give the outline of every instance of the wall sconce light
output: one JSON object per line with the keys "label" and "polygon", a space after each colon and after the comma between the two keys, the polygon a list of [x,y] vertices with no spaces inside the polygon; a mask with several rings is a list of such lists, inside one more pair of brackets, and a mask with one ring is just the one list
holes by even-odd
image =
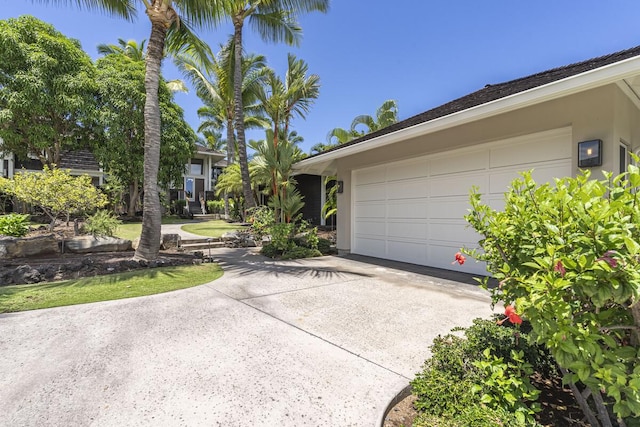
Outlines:
{"label": "wall sconce light", "polygon": [[337,193],[342,194],[344,189],[344,183],[341,179],[340,181],[337,181]]}
{"label": "wall sconce light", "polygon": [[578,143],[578,167],[583,168],[593,167],[602,165],[602,140],[595,140],[583,141]]}

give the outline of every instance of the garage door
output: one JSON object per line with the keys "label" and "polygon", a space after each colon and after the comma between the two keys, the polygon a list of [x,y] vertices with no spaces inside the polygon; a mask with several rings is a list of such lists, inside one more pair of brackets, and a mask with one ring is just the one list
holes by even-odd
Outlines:
{"label": "garage door", "polygon": [[451,265],[454,255],[461,247],[476,247],[479,237],[466,223],[463,217],[469,210],[469,192],[472,186],[478,186],[486,203],[499,210],[503,205],[503,195],[511,181],[522,171],[533,169],[533,176],[537,183],[550,182],[555,178],[571,175],[572,144],[570,127],[479,145],[469,148],[352,171],[353,214],[352,219],[352,253],[447,269],[454,269],[476,274],[486,274],[485,265],[469,261],[463,266]]}

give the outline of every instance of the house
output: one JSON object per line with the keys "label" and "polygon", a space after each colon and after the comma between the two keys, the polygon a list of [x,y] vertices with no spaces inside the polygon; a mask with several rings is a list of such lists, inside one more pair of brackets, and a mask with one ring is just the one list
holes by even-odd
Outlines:
{"label": "house", "polygon": [[495,208],[501,208],[508,185],[521,171],[532,170],[537,183],[550,182],[554,177],[575,176],[581,167],[591,167],[594,177],[601,177],[601,171],[625,171],[631,153],[640,149],[640,46],[631,49],[546,71],[511,81],[487,86],[475,92],[335,148],[300,161],[294,167],[300,173],[337,176],[343,191],[338,194],[337,247],[341,253],[352,253],[447,269],[463,268],[466,273],[487,274],[483,264],[469,262],[462,267],[452,265],[454,254],[462,247],[477,247],[478,235],[467,226],[463,217],[469,208],[468,197],[472,186],[479,187],[484,199]]}
{"label": "house", "polygon": [[[183,199],[187,201],[192,213],[202,213],[200,207],[200,195],[206,200],[214,199],[214,189],[217,178],[225,166],[226,154],[197,144],[196,152],[186,167],[186,171],[181,182],[174,183],[175,189],[168,190],[170,200]],[[92,177],[93,184],[97,186],[104,184],[107,176],[91,152],[86,150],[64,151],[61,155],[61,163],[59,167],[63,169],[69,169],[72,175],[88,175]],[[0,158],[0,176],[11,178],[17,172],[23,169],[29,171],[41,171],[43,167],[41,162],[36,158],[31,158],[25,161],[15,156],[11,153],[7,153]]]}

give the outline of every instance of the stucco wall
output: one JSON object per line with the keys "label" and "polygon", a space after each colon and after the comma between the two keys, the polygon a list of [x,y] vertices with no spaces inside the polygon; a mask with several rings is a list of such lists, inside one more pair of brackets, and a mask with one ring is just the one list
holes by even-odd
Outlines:
{"label": "stucco wall", "polygon": [[351,171],[360,168],[474,145],[568,126],[572,127],[572,142],[574,146],[572,166],[573,173],[577,174],[577,144],[581,141],[600,138],[603,142],[603,166],[593,170],[594,177],[601,177],[600,170],[618,170],[618,141],[621,136],[636,148],[640,145],[640,129],[638,125],[640,117],[637,110],[615,84],[599,88],[503,114],[450,129],[433,133],[358,154],[342,158],[337,161],[338,179],[344,181],[344,193],[338,196],[338,237],[337,248],[341,251],[350,251],[351,243]]}

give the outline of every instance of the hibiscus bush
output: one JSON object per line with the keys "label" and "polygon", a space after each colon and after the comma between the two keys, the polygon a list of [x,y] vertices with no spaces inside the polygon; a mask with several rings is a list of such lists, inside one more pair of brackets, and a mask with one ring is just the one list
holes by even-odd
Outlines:
{"label": "hibiscus bush", "polygon": [[505,196],[504,211],[497,211],[482,202],[480,193],[475,188],[471,195],[472,210],[465,218],[482,237],[479,249],[463,251],[475,259],[486,262],[488,271],[499,281],[499,285],[491,290],[494,303],[499,301],[515,306],[514,311],[530,322],[534,339],[549,350],[565,374],[564,381],[570,384],[579,403],[593,426],[619,424],[636,425],[640,412],[640,304],[640,174],[637,167],[632,165],[627,172],[615,177],[609,173],[601,180],[591,179],[589,170],[576,177],[556,180],[555,184],[536,185],[529,172],[514,181]]}

